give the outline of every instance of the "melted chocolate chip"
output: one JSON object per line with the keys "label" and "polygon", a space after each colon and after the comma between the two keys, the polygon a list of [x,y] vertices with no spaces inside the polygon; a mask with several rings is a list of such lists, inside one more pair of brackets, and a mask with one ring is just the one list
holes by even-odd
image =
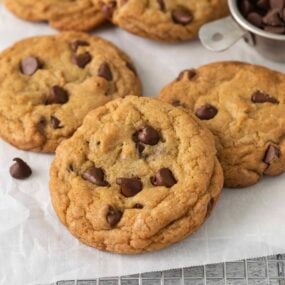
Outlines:
{"label": "melted chocolate chip", "polygon": [[51,116],[51,125],[53,129],[59,129],[64,127],[59,125],[62,123],[61,122],[57,117],[53,116]]}
{"label": "melted chocolate chip", "polygon": [[114,209],[116,208],[110,206],[107,213],[106,218],[106,219],[108,223],[111,227],[115,227],[120,221],[123,215],[122,211],[118,209]]}
{"label": "melted chocolate chip", "polygon": [[185,70],[180,73],[177,78],[177,81],[179,81],[183,79],[185,75],[187,75],[187,79],[191,80],[192,79],[196,76],[196,71],[192,69],[190,70]]}
{"label": "melted chocolate chip", "polygon": [[264,162],[268,164],[270,164],[275,160],[280,158],[281,154],[280,150],[277,146],[270,144],[267,149],[264,156],[263,161]]}
{"label": "melted chocolate chip", "polygon": [[143,128],[133,135],[133,138],[135,142],[139,142],[143,144],[150,145],[155,145],[159,142],[160,138],[158,131],[157,131],[152,127],[147,125],[143,127]]}
{"label": "melted chocolate chip", "polygon": [[139,193],[143,189],[143,185],[140,179],[138,178],[117,178],[116,183],[121,186],[121,193],[126,197],[132,197]]}
{"label": "melted chocolate chip", "polygon": [[29,177],[30,175],[31,177],[32,172],[31,168],[27,165],[28,164],[21,159],[19,158],[15,158],[12,160],[16,162],[10,167],[10,174],[13,178],[20,179],[24,179]]}
{"label": "melted chocolate chip", "polygon": [[22,73],[29,76],[33,75],[36,71],[42,67],[42,65],[38,58],[30,56],[22,60],[20,64],[20,69]]}
{"label": "melted chocolate chip", "polygon": [[137,150],[140,155],[142,154],[145,148],[145,146],[139,142],[137,142],[136,145]]}
{"label": "melted chocolate chip", "polygon": [[61,87],[57,85],[55,85],[50,89],[50,93],[48,98],[47,100],[47,104],[63,104],[67,102],[69,98],[67,91]]}
{"label": "melted chocolate chip", "polygon": [[105,78],[108,81],[112,81],[113,77],[112,72],[108,63],[105,62],[101,64],[98,71],[98,76],[101,77]]}
{"label": "melted chocolate chip", "polygon": [[176,107],[180,107],[181,105],[181,104],[180,100],[173,100],[171,104]]}
{"label": "melted chocolate chip", "polygon": [[77,40],[73,42],[70,44],[71,51],[72,50],[74,52],[76,52],[80,46],[88,46],[90,45],[87,41],[83,40]]}
{"label": "melted chocolate chip", "polygon": [[151,178],[151,183],[155,186],[164,186],[168,188],[169,188],[176,184],[177,182],[172,172],[167,168],[161,168],[155,175],[155,176]]}
{"label": "melted chocolate chip", "polygon": [[138,203],[137,203],[132,207],[135,209],[143,209],[144,206],[142,204]]}
{"label": "melted chocolate chip", "polygon": [[267,102],[269,103],[278,104],[279,102],[276,98],[272,97],[266,93],[265,93],[261,91],[257,91],[253,93],[251,99],[253,103],[267,103]]}
{"label": "melted chocolate chip", "polygon": [[184,7],[181,6],[172,11],[172,18],[175,23],[183,25],[186,25],[192,22],[193,20],[193,15],[191,11]]}
{"label": "melted chocolate chip", "polygon": [[105,174],[103,169],[102,168],[98,168],[93,166],[86,170],[82,175],[83,178],[88,181],[98,186],[100,186],[104,187],[109,186],[109,183],[105,181]]}
{"label": "melted chocolate chip", "polygon": [[218,111],[215,107],[209,104],[205,104],[196,110],[195,114],[199,119],[204,120],[209,120],[213,118],[217,115]]}
{"label": "melted chocolate chip", "polygon": [[157,4],[158,4],[160,10],[164,12],[166,11],[166,6],[164,0],[157,0]]}
{"label": "melted chocolate chip", "polygon": [[72,59],[73,63],[75,64],[80,68],[84,68],[87,64],[91,62],[92,58],[91,54],[88,52],[86,52],[78,55],[74,55]]}

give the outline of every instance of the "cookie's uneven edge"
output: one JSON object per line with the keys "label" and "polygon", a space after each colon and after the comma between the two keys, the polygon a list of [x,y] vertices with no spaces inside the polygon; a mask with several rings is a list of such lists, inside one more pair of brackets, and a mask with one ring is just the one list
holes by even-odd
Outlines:
{"label": "cookie's uneven edge", "polygon": [[[135,248],[128,244],[124,245],[108,244],[109,245],[103,243],[97,244],[83,238],[80,234],[73,232],[69,229],[70,232],[83,243],[89,246],[105,251],[109,251],[124,254],[134,254],[162,249],[172,244],[180,241],[197,231],[200,227],[210,215],[218,200],[223,186],[223,172],[220,163],[215,157],[212,175],[209,180],[207,189],[202,196],[200,196],[195,205],[183,216],[167,225],[167,226],[159,231],[156,235],[152,237],[153,242],[143,249]],[[57,150],[57,155],[50,168],[50,192],[53,206],[61,222],[69,228],[66,219],[66,215],[70,202],[68,195],[68,191],[71,187],[70,183],[62,184],[63,182],[59,176],[58,160],[62,159],[57,157],[64,149],[69,140],[66,140]],[[194,117],[194,121],[203,129],[203,133],[209,135],[210,139],[212,136]],[[89,113],[87,120],[96,112],[98,112],[107,106],[105,105]],[[108,105],[115,103],[114,101],[107,104]],[[116,102],[117,102],[124,99],[117,99]]]}
{"label": "cookie's uneven edge", "polygon": [[[156,40],[168,42],[172,42],[192,40],[197,38],[198,32],[202,25],[211,21],[227,16],[229,13],[227,2],[223,0],[217,0],[213,1],[211,9],[205,13],[204,17],[197,20],[195,20],[195,14],[201,16],[199,11],[192,11],[192,17],[194,14],[194,20],[188,24],[184,24],[176,22],[170,12],[165,10],[167,9],[163,1],[157,1],[157,11],[154,11],[152,15],[149,15],[150,18],[146,18],[145,10],[141,10],[136,7],[131,11],[128,8],[128,3],[123,2],[118,8],[118,4],[114,4],[114,1],[110,0],[104,0],[105,5],[102,10],[105,10],[106,14],[114,24],[124,29],[133,34]],[[135,6],[135,1],[129,5]],[[169,15],[164,14],[167,12]],[[179,4],[178,7],[182,7]]]}
{"label": "cookie's uneven edge", "polygon": [[[76,40],[82,38],[92,41],[100,42],[101,44],[106,45],[112,48],[123,61],[125,61],[129,69],[133,69],[132,71],[135,75],[135,79],[133,83],[133,92],[134,90],[138,91],[132,94],[142,95],[142,85],[140,80],[133,68],[132,62],[128,55],[112,43],[109,41],[95,36],[80,32],[65,32],[57,35],[45,36],[37,36],[28,38],[17,42],[11,46],[7,48],[0,53],[0,60],[11,55],[9,54],[16,49],[26,45],[27,47],[32,42],[42,38],[61,38],[61,37],[72,40]],[[53,153],[60,142],[71,136],[62,136],[56,139],[47,139],[43,137],[35,136],[31,137],[27,140],[28,139],[21,139],[21,136],[10,135],[9,127],[7,123],[5,116],[0,114],[0,120],[5,128],[0,127],[0,137],[7,142],[17,148],[28,151],[48,153]]]}
{"label": "cookie's uneven edge", "polygon": [[[177,78],[167,85],[160,91],[159,98],[162,101],[175,104],[174,99],[180,97],[182,105],[178,107],[184,109],[183,104],[183,97],[187,92],[183,93],[181,89],[181,80],[190,81],[188,82],[195,81],[197,76],[205,74],[220,72],[224,69],[234,67],[236,70],[246,68],[256,74],[260,74],[260,78],[273,78],[280,82],[284,82],[285,74],[265,67],[260,65],[255,65],[248,63],[237,61],[222,61],[220,62],[216,62],[201,66],[196,69],[189,69],[181,72]],[[240,169],[234,172],[232,168],[229,172],[224,166],[225,185],[226,187],[233,188],[247,187],[255,184],[261,180],[264,175],[273,176],[277,176],[281,174],[285,171],[285,134],[282,134],[278,142],[272,141],[267,141],[265,148],[266,150],[271,145],[278,145],[280,152],[280,158],[272,164],[267,164],[263,162],[265,153],[260,156],[260,163],[262,166],[263,171],[257,172],[253,169]],[[216,137],[217,146],[220,140]],[[221,154],[217,156],[222,160]],[[227,77],[227,72],[225,72],[224,77]],[[243,177],[241,180],[241,173],[243,173]],[[190,111],[187,107],[185,111]],[[183,90],[187,90],[186,86]],[[185,103],[188,101],[185,98]]]}
{"label": "cookie's uneven edge", "polygon": [[35,22],[40,22],[44,21],[48,22],[51,26],[59,30],[64,31],[72,31],[85,32],[89,31],[107,21],[104,14],[101,10],[101,6],[100,1],[93,2],[94,4],[90,1],[90,8],[86,9],[82,12],[76,12],[66,13],[66,11],[58,12],[52,12],[48,15],[45,6],[42,10],[36,8],[34,2],[30,5],[22,5],[19,0],[4,0],[5,7],[16,16],[24,20]]}

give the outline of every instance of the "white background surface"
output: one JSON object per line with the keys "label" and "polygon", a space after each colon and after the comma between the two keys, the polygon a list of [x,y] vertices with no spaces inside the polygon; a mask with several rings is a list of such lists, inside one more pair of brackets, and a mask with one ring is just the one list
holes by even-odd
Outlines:
{"label": "white background surface", "polygon": [[[48,171],[52,156],[22,152],[0,141],[0,284],[18,285],[23,284],[47,283],[62,279],[80,279],[119,275],[227,261],[281,253],[285,253],[285,206],[285,175],[275,178],[266,178],[256,186],[243,190],[224,190],[219,204],[211,217],[197,234],[178,244],[159,252],[135,256],[123,256],[105,253],[84,246],[71,236],[58,220],[50,204],[48,189]],[[131,35],[117,28],[107,27],[97,32],[97,34],[115,43],[133,58],[144,85],[145,95],[156,95],[162,87],[177,76],[182,69],[193,67],[219,60],[241,60],[267,66],[285,72],[285,65],[270,62],[262,58],[242,41],[226,52],[218,54],[209,52],[202,48],[198,41],[179,44],[162,44]],[[0,5],[0,50],[7,48],[16,41],[29,36],[57,33],[44,24],[32,24],[16,19]],[[14,157],[20,157],[27,161],[33,169],[33,176],[25,181],[16,181],[9,176],[9,167]]]}

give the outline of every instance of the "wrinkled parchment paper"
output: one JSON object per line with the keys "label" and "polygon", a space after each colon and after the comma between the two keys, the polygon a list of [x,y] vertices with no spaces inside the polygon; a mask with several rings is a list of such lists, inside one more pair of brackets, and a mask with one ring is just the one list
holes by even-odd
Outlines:
{"label": "wrinkled parchment paper", "polygon": [[[99,277],[121,275],[235,260],[281,253],[285,253],[285,175],[275,178],[267,178],[256,186],[243,190],[224,190],[220,201],[213,214],[200,231],[186,240],[162,251],[135,256],[124,256],[101,252],[79,243],[60,223],[51,206],[48,188],[48,169],[53,156],[22,152],[5,143],[0,140],[0,284],[21,285],[45,283],[63,279],[85,279]],[[131,35],[117,28],[107,27],[98,31],[97,34],[114,42],[133,58],[144,84],[145,95],[156,95],[161,88],[175,77],[180,70],[219,60],[242,60],[267,66],[285,72],[285,65],[272,63],[262,58],[242,41],[226,52],[218,54],[207,51],[197,42],[177,44],[162,44]],[[0,49],[2,50],[22,38],[35,35],[57,33],[44,24],[35,24],[24,22],[15,18],[0,5]],[[14,157],[20,157],[27,161],[33,169],[33,176],[25,181],[16,181],[9,176],[9,167]]]}

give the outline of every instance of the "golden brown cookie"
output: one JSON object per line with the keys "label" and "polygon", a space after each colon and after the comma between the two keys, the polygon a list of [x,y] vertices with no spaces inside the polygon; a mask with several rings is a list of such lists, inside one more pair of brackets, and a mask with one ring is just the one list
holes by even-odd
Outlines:
{"label": "golden brown cookie", "polygon": [[96,27],[105,21],[105,17],[101,10],[101,5],[99,0],[75,0],[8,0],[4,0],[6,7],[17,16],[23,19],[31,21],[48,21],[51,26],[60,30],[88,31]]}
{"label": "golden brown cookie", "polygon": [[50,185],[53,206],[61,221],[76,238],[88,245],[103,250],[130,254],[161,249],[185,238],[197,230],[209,215],[217,201],[223,184],[222,170],[216,156],[214,140],[210,132],[193,117],[181,110],[152,98],[129,96],[123,99],[117,99],[89,113],[85,119],[83,125],[77,130],[72,138],[62,143],[58,148],[50,172],[51,176]]}
{"label": "golden brown cookie", "polygon": [[91,110],[108,102],[113,99],[131,94],[141,95],[141,85],[131,62],[128,57],[111,43],[99,38],[83,33],[68,32],[59,35],[36,37],[20,41],[0,54],[0,136],[7,141],[20,149],[45,152],[54,152],[58,144],[64,139],[70,137],[81,124],[86,114]]}
{"label": "golden brown cookie", "polygon": [[176,80],[162,90],[160,95],[160,99],[195,113],[198,118],[214,133],[218,150],[218,156],[224,170],[225,180],[225,187],[243,187],[255,184],[265,175],[274,176],[285,172],[285,75],[259,66],[236,62],[218,62],[193,70],[187,70],[181,73]]}
{"label": "golden brown cookie", "polygon": [[149,38],[166,41],[172,41],[189,40],[197,37],[198,31],[202,25],[210,21],[226,16],[228,12],[227,0],[198,0],[140,0],[102,0],[105,4],[102,10],[104,11],[107,17],[111,18],[112,22],[132,33]]}

